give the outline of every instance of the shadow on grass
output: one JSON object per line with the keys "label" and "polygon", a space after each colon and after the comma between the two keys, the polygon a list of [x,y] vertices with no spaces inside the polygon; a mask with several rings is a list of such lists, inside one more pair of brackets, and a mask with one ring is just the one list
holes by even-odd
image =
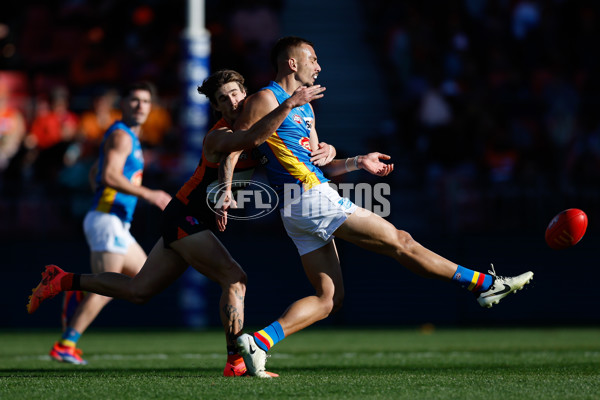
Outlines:
{"label": "shadow on grass", "polygon": [[[594,363],[585,364],[571,363],[563,363],[559,366],[552,363],[538,363],[534,365],[502,365],[492,366],[488,364],[461,366],[358,366],[310,367],[274,366],[268,369],[278,373],[281,377],[297,375],[325,374],[332,375],[372,375],[376,376],[402,374],[421,374],[476,375],[505,374],[512,375],[522,373],[535,373],[541,371],[548,373],[564,373],[566,369],[571,373],[585,373],[598,374],[597,367]],[[65,367],[27,369],[27,368],[0,370],[0,377],[43,378],[51,378],[125,376],[134,376],[141,375],[149,377],[154,376],[174,377],[183,378],[187,377],[206,378],[221,377],[222,369],[212,366],[208,367],[196,366],[190,367],[162,368],[154,366],[146,368],[132,368],[120,367],[92,368],[77,366],[63,366]]]}

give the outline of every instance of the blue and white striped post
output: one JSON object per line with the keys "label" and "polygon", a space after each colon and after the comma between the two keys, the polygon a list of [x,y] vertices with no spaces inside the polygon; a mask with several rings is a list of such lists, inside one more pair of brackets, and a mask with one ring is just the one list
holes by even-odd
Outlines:
{"label": "blue and white striped post", "polygon": [[[183,150],[180,165],[180,171],[182,179],[187,180],[192,174],[201,158],[203,141],[205,135],[209,127],[210,105],[205,96],[198,93],[197,88],[210,73],[210,34],[205,28],[205,5],[203,0],[187,0],[187,27],[182,38],[182,106],[180,118],[180,122],[183,139]],[[207,326],[208,322],[206,307],[206,290],[207,278],[190,267],[181,279],[181,289],[179,293],[179,301],[184,323],[187,327],[200,328]]]}
{"label": "blue and white striped post", "polygon": [[208,127],[210,112],[210,106],[208,100],[197,92],[197,88],[210,73],[210,33],[204,28],[204,0],[188,0],[187,26],[182,38],[182,69],[181,73],[183,88],[182,94],[181,125],[184,141],[183,156],[180,170],[186,179],[194,170],[200,159],[202,148],[203,139]]}

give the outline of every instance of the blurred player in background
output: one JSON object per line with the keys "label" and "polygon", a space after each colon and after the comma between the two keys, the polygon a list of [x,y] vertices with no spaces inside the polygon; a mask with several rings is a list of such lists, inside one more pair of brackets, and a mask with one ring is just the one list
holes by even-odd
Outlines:
{"label": "blurred player in background", "polygon": [[[324,89],[317,85],[309,88],[300,88],[247,131],[232,131],[232,127],[240,112],[241,106],[246,96],[243,77],[235,71],[226,70],[215,72],[197,90],[208,97],[213,108],[222,114],[221,118],[205,137],[201,159],[193,175],[181,188],[162,214],[161,235],[140,272],[134,277],[112,271],[87,275],[67,273],[56,266],[47,266],[41,283],[35,288],[28,305],[28,312],[33,313],[42,301],[63,291],[82,290],[126,300],[139,304],[145,303],[152,297],[162,291],[183,274],[189,265],[221,286],[222,292],[219,307],[220,316],[225,331],[228,356],[223,376],[241,376],[246,374],[246,367],[236,348],[236,340],[242,332],[244,320],[244,304],[247,278],[245,273],[214,234],[217,223],[214,210],[206,203],[209,187],[218,180],[220,160],[231,152],[256,147],[271,135],[291,110],[321,97]],[[245,170],[257,164],[247,152],[248,157],[238,165],[238,170]],[[275,374],[264,372],[270,377]]]}
{"label": "blurred player in background", "polygon": [[[259,149],[269,159],[265,165],[270,185],[281,195],[289,184],[300,189],[301,194],[285,204],[281,210],[283,225],[297,247],[306,274],[316,293],[298,300],[289,306],[279,319],[252,335],[242,334],[237,341],[250,375],[268,378],[264,370],[268,350],[282,339],[326,317],[340,308],[344,297],[343,279],[337,250],[333,239],[334,235],[371,251],[387,255],[413,272],[424,277],[454,282],[475,294],[481,306],[490,307],[509,294],[523,287],[533,276],[532,272],[509,278],[497,277],[493,268],[488,275],[458,265],[421,246],[407,232],[400,230],[378,215],[358,207],[349,200],[341,197],[328,183],[326,175],[333,176],[361,169],[383,177],[392,171],[394,165],[383,163],[390,157],[379,153],[332,161],[321,169],[319,161],[311,159],[311,150],[322,147],[317,136],[313,109],[309,103],[300,108],[294,109],[277,130]],[[296,37],[287,37],[279,40],[273,49],[272,62],[277,74],[275,81],[262,90],[249,97],[235,128],[249,129],[254,123],[277,107],[301,86],[313,86],[321,70],[312,42]]]}
{"label": "blurred player in background", "polygon": [[[84,229],[86,238],[91,250],[91,268],[93,273],[110,272],[134,276],[140,271],[146,258],[146,254],[130,233],[129,228],[138,199],[143,199],[163,210],[172,198],[163,190],[152,190],[142,185],[144,161],[139,138],[141,127],[150,112],[152,95],[151,87],[146,81],[130,85],[123,94],[121,105],[122,111],[122,119],[112,124],[104,134],[98,159],[89,173],[95,193],[93,205],[84,218]],[[63,322],[67,323],[62,338],[51,348],[50,355],[54,360],[76,364],[86,364],[77,345],[79,338],[100,312],[113,299],[92,293],[82,297],[81,291],[73,291],[66,294],[63,312]],[[81,300],[71,319],[67,322],[68,307],[72,305],[71,298]]]}
{"label": "blurred player in background", "polygon": [[68,89],[64,86],[60,85],[52,88],[48,100],[45,95],[39,96],[36,108],[36,116],[32,122],[29,134],[25,138],[24,143],[28,150],[27,158],[27,164],[32,164],[35,180],[39,183],[46,185],[50,182],[55,182],[60,172],[65,165],[65,156],[68,149],[75,141],[79,119],[78,115],[70,110],[70,95]]}

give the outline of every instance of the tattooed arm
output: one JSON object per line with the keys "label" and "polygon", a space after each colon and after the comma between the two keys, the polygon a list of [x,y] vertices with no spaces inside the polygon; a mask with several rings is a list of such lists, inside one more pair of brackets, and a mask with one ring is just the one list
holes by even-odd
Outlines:
{"label": "tattooed arm", "polygon": [[236,203],[233,198],[231,188],[234,169],[240,155],[242,151],[238,151],[230,153],[220,159],[218,174],[219,180],[219,187],[222,187],[222,191],[219,195],[219,199],[221,199],[221,206],[216,211],[216,221],[218,230],[222,232],[226,229],[227,219],[227,213],[229,208],[236,208]]}

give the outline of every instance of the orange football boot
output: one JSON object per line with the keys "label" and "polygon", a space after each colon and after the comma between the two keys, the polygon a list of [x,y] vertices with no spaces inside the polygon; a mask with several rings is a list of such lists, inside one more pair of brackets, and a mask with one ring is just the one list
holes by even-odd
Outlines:
{"label": "orange football boot", "polygon": [[[247,369],[242,357],[240,357],[232,362],[227,361],[223,373],[223,377],[233,377],[250,376],[247,371]],[[279,375],[271,372],[265,371],[265,373],[272,377],[279,377]]]}
{"label": "orange football boot", "polygon": [[56,265],[48,265],[42,275],[42,279],[38,286],[32,290],[32,295],[29,296],[29,301],[27,305],[28,314],[31,314],[36,311],[40,304],[45,300],[53,297],[64,290],[61,287],[61,279],[68,274]]}
{"label": "orange football boot", "polygon": [[80,356],[84,353],[81,350],[75,347],[62,345],[60,342],[56,342],[52,348],[49,354],[51,358],[55,360],[60,362],[64,362],[79,365],[86,365],[87,361]]}

